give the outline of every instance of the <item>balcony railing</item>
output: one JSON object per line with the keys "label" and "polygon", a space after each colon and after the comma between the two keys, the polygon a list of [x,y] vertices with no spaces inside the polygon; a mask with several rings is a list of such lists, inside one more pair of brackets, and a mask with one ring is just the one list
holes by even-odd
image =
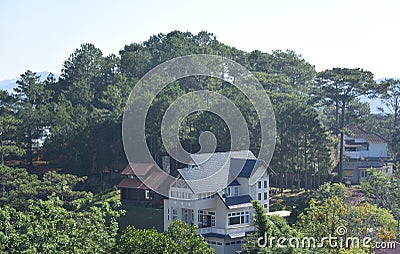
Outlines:
{"label": "balcony railing", "polygon": [[243,225],[245,226],[240,226],[232,228],[226,228],[228,229],[213,227],[199,228],[198,231],[199,234],[213,233],[225,235],[232,234],[240,233],[244,233],[249,231],[253,231],[255,230],[255,226]]}

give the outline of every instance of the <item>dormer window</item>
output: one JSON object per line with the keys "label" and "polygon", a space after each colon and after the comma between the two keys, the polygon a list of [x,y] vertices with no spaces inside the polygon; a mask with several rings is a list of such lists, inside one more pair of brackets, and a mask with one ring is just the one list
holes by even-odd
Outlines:
{"label": "dormer window", "polygon": [[235,186],[237,187],[234,187],[234,194],[232,195],[236,196],[239,196],[239,187]]}
{"label": "dormer window", "polygon": [[229,187],[225,188],[225,192],[224,190],[225,196],[229,197],[230,195],[231,197],[231,189],[232,188]]}

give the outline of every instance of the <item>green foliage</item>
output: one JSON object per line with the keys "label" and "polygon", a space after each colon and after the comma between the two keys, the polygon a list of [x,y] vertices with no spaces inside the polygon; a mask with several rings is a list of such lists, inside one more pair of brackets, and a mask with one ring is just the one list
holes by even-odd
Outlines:
{"label": "green foliage", "polygon": [[9,95],[7,91],[3,90],[0,90],[0,163],[4,166],[4,160],[10,155],[23,156],[25,151],[16,143],[16,136],[20,122],[16,116],[15,109],[17,100],[13,96]]}
{"label": "green foliage", "polygon": [[392,120],[392,128],[390,128],[390,146],[392,151],[395,158],[400,154],[400,94],[400,79],[385,79],[377,85],[377,95],[382,101],[385,105],[390,111]]}
{"label": "green foliage", "polygon": [[209,248],[204,240],[201,236],[198,236],[197,227],[193,225],[188,225],[181,221],[179,220],[173,222],[168,226],[168,230],[163,233],[176,244],[174,251],[177,253],[189,253],[193,254],[208,253],[213,253],[213,249]]}
{"label": "green foliage", "polygon": [[[317,242],[321,242],[321,239],[330,235],[334,237],[357,237],[362,240],[365,237],[371,237],[371,246],[378,241],[389,241],[396,238],[396,221],[390,211],[377,207],[366,202],[358,205],[345,204],[342,199],[334,195],[321,202],[314,199],[310,200],[310,207],[306,209],[304,213],[300,215],[297,227],[303,235],[317,239]],[[332,249],[327,245],[323,248],[335,253],[340,253],[345,250],[341,248]],[[365,251],[365,247],[360,244],[361,250],[357,249],[355,251]],[[344,228],[343,235],[339,228]]]}
{"label": "green foliage", "polygon": [[29,164],[29,168],[33,168],[33,154],[32,147],[33,143],[32,139],[36,139],[40,137],[45,127],[49,125],[50,113],[48,106],[50,98],[50,91],[46,86],[46,82],[40,82],[40,76],[29,70],[25,72],[17,82],[18,86],[15,90],[18,101],[16,108],[17,113],[17,117],[20,121],[18,126],[19,130],[19,134],[21,142],[21,146],[25,148],[26,152],[26,160]]}
{"label": "green foliage", "polygon": [[183,222],[178,220],[171,223],[166,232],[160,233],[153,229],[135,229],[134,227],[130,226],[125,230],[121,237],[118,245],[114,252],[119,253],[136,253],[140,254],[145,253],[153,254],[164,253],[189,253],[194,254],[209,253],[213,253],[213,249],[209,248],[201,236],[197,236],[197,228],[193,225],[188,225]]}
{"label": "green foliage", "polygon": [[42,181],[35,174],[29,174],[25,169],[11,168],[0,165],[0,188],[2,189],[0,197],[0,253],[105,253],[115,247],[118,225],[117,218],[123,213],[117,209],[119,202],[112,204],[104,201],[93,203],[93,194],[72,190],[76,184],[84,180],[73,175],[59,174],[51,171],[45,174]]}
{"label": "green foliage", "polygon": [[367,95],[373,92],[376,86],[372,73],[358,68],[354,69],[344,68],[335,68],[318,73],[312,92],[315,100],[320,102],[320,106],[333,106],[334,117],[327,117],[335,121],[327,125],[334,129],[335,133],[340,134],[338,177],[340,183],[343,179],[343,169],[342,165],[343,159],[344,128],[346,124],[346,119],[352,119],[346,116],[346,112],[353,106],[357,106],[358,109],[356,98],[362,95]]}
{"label": "green foliage", "polygon": [[[302,253],[306,253],[304,249],[288,246],[288,248],[281,248],[278,246],[276,241],[272,241],[272,246],[270,246],[270,239],[274,238],[275,239],[282,237],[288,239],[292,237],[300,237],[297,231],[288,225],[285,219],[281,217],[275,216],[267,216],[266,212],[261,203],[257,200],[253,200],[252,204],[255,211],[254,219],[255,219],[256,232],[246,237],[244,241],[243,248],[246,253],[285,253],[289,254]],[[264,246],[260,246],[257,244],[266,245]]]}
{"label": "green foliage", "polygon": [[140,254],[145,253],[160,253],[164,254],[171,253],[175,253],[174,250],[176,244],[169,238],[162,233],[160,233],[153,229],[136,229],[132,226],[128,226],[126,230],[124,231],[114,252],[123,254],[124,253]]}
{"label": "green foliage", "polygon": [[[271,167],[281,173],[291,174],[292,178],[291,186],[296,185],[300,189],[300,178],[304,179],[304,183],[305,189],[309,189],[311,184],[308,182],[311,174],[313,174],[324,179],[327,174],[331,172],[332,166],[330,151],[332,143],[324,128],[318,118],[317,111],[307,104],[307,100],[292,96],[282,96],[277,94],[273,94],[271,99],[276,101],[274,108],[277,119],[277,140]],[[295,177],[298,182],[293,182]]]}
{"label": "green foliage", "polygon": [[48,200],[26,201],[28,203],[27,210],[23,211],[19,211],[9,206],[0,208],[0,252],[16,253],[104,253],[114,247],[118,226],[116,219],[119,215],[118,212],[111,210],[109,206],[105,205],[101,207],[92,207],[91,210],[78,212],[65,209],[61,200],[53,195]]}
{"label": "green foliage", "polygon": [[371,202],[381,207],[391,210],[394,216],[400,221],[400,202],[399,204],[400,196],[400,174],[399,170],[395,170],[394,175],[386,176],[381,172],[370,168],[369,174],[365,182],[361,182],[362,190]]}
{"label": "green foliage", "polygon": [[63,201],[64,208],[75,209],[82,208],[83,205],[91,202],[93,195],[88,192],[78,191],[74,189],[78,183],[84,181],[84,178],[80,178],[76,176],[67,174],[59,174],[53,171],[46,172],[41,181],[36,174],[29,174],[26,169],[18,168],[13,168],[4,166],[0,166],[0,187],[2,191],[0,194],[0,205],[9,205],[19,210],[23,210],[27,209],[28,204],[26,201],[30,199],[35,200],[46,200],[49,195],[54,195]]}
{"label": "green foliage", "polygon": [[349,192],[347,188],[341,183],[336,183],[326,182],[323,184],[316,190],[312,193],[312,197],[316,200],[322,202],[329,198],[336,196],[342,199],[346,198],[349,194]]}
{"label": "green foliage", "polygon": [[264,236],[270,226],[268,223],[269,223],[269,221],[267,215],[263,206],[260,202],[256,200],[252,200],[252,205],[255,212],[254,217],[254,221],[256,229],[256,235],[259,237]]}
{"label": "green foliage", "polygon": [[304,234],[310,236],[316,237],[319,239],[324,236],[332,235],[336,235],[336,229],[340,226],[347,226],[347,223],[345,219],[346,210],[344,202],[336,196],[332,196],[327,199],[322,203],[316,200],[312,199],[310,202],[310,207],[305,209],[305,212],[299,216],[299,220],[298,224]]}
{"label": "green foliage", "polygon": [[374,242],[380,241],[384,241],[388,242],[396,239],[397,223],[393,216],[389,210],[378,207],[367,202],[362,203],[357,206],[348,206],[348,212],[346,216],[348,223],[348,235],[358,237],[361,239],[363,237],[368,236],[372,238]]}
{"label": "green foliage", "polygon": [[[337,68],[316,73],[315,68],[294,51],[245,52],[219,42],[214,35],[203,31],[199,33],[173,31],[167,34],[157,34],[140,44],[126,45],[119,55],[106,56],[92,44],[83,44],[73,52],[63,65],[61,77],[57,82],[51,74],[42,82],[34,72],[28,71],[21,75],[14,97],[0,90],[0,153],[2,158],[26,155],[26,161],[33,167],[32,139],[39,137],[44,127],[51,126],[51,135],[40,152],[61,162],[62,168],[80,175],[106,172],[120,168],[121,163],[125,163],[121,135],[121,123],[126,100],[135,84],[147,71],[159,64],[175,57],[191,54],[215,54],[238,62],[252,71],[270,97],[274,107],[277,123],[277,143],[271,166],[282,175],[291,176],[290,187],[303,183],[306,189],[314,187],[309,181],[313,177],[323,181],[328,178],[332,168],[331,150],[335,146],[326,129],[334,127],[336,133],[343,132],[346,123],[361,123],[379,131],[383,122],[387,127],[384,136],[391,139],[391,147],[395,154],[399,152],[399,80],[386,80],[379,85],[375,84],[372,73],[359,69]],[[113,247],[115,228],[112,221],[117,215],[107,203],[103,206],[90,192],[77,191],[75,187],[85,179],[76,176],[49,172],[40,177],[28,174],[26,170],[0,167],[0,198],[2,222],[9,233],[1,239],[3,251],[7,251],[14,247],[19,251],[52,253],[57,248],[63,252],[102,252]],[[392,231],[392,219],[388,211],[366,203],[354,208],[341,202],[347,194],[343,185],[323,184],[314,194],[310,206],[302,215],[297,229],[292,228],[281,218],[267,217],[262,206],[254,201],[258,237],[266,232],[279,236],[306,234],[320,235],[333,232],[335,226],[345,222],[353,233],[366,230],[368,224],[362,224],[360,218],[377,228],[375,236],[381,238]],[[232,85],[214,78],[196,76],[175,81],[162,91],[153,102],[146,120],[146,137],[151,153],[158,159],[165,153],[160,134],[161,114],[181,95],[200,89],[215,91],[229,98],[241,111],[248,125],[252,151],[257,153],[260,143],[260,125],[254,108],[246,97]],[[121,238],[122,247],[115,249],[120,252],[147,253],[210,253],[209,249],[193,227],[176,221],[166,233],[129,228]],[[230,150],[229,131],[225,123],[215,115],[205,112],[196,112],[187,117],[179,126],[182,146],[193,153],[199,149],[198,137],[202,131],[211,130],[218,139],[217,151]],[[372,202],[390,210],[399,219],[399,175],[388,178],[374,173],[362,187]],[[376,92],[394,112],[386,118],[371,117],[366,104],[359,101],[356,97]],[[31,230],[32,221],[39,221],[37,228],[40,233],[36,243]],[[299,253],[305,250],[287,249],[287,253]],[[247,245],[251,251],[258,252],[258,247]],[[56,238],[55,229],[60,230],[60,238]],[[283,251],[262,249],[266,253]],[[281,181],[281,187],[287,187],[289,183]],[[66,246],[59,246],[64,239]],[[98,240],[93,237],[99,231]],[[67,230],[74,232],[67,236]],[[377,217],[376,223],[371,219]]]}

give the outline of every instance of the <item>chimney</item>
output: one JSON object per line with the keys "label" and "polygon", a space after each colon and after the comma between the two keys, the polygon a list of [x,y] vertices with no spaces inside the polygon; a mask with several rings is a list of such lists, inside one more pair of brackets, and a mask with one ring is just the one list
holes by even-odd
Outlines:
{"label": "chimney", "polygon": [[163,156],[162,159],[162,169],[169,174],[170,174],[170,156]]}

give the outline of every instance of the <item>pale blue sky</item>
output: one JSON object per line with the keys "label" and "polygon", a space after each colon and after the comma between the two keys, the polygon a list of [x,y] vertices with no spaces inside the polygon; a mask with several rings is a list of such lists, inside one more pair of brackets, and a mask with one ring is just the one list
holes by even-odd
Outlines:
{"label": "pale blue sky", "polygon": [[391,77],[400,77],[399,63],[400,59],[400,0],[332,0],[328,1],[318,0],[216,1],[203,0],[199,1],[93,1],[52,1],[48,0],[30,1],[0,0],[0,80],[17,77],[27,69],[35,71],[51,71],[59,75],[63,62],[80,44],[90,42],[102,50],[104,54],[116,53],[126,45],[134,42],[141,43],[152,35],[178,30],[196,33],[202,30],[214,33],[221,42],[246,51],[258,50],[269,52],[274,49],[290,49],[294,50],[315,66],[318,71],[334,67],[359,67],[372,71],[376,78]]}

